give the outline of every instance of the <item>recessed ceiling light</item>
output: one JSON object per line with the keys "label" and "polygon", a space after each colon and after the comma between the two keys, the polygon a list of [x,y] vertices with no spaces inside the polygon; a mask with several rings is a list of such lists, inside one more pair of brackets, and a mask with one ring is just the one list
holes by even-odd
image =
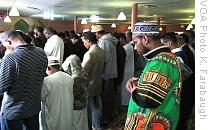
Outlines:
{"label": "recessed ceiling light", "polygon": [[183,28],[186,26],[182,25],[179,27]]}

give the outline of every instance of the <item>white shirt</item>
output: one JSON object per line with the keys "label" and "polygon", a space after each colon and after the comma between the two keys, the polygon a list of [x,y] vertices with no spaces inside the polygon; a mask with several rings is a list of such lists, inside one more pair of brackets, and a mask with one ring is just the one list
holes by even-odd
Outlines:
{"label": "white shirt", "polygon": [[41,115],[40,126],[40,130],[73,130],[73,104],[74,100],[73,93],[73,84],[74,82],[71,76],[63,72],[59,71],[57,72],[44,78],[43,87],[42,85],[41,101],[42,103],[40,117]]}
{"label": "white shirt", "polygon": [[59,61],[61,65],[63,62],[64,48],[64,44],[63,40],[56,35],[54,35],[50,37],[47,41],[45,45],[44,50],[47,56],[53,56],[57,57],[57,58]]}
{"label": "white shirt", "polygon": [[[180,47],[178,48],[172,49],[171,52],[176,53],[177,52],[181,52],[182,50],[182,48]],[[184,63],[184,60],[179,56],[177,56],[177,57],[181,63]]]}

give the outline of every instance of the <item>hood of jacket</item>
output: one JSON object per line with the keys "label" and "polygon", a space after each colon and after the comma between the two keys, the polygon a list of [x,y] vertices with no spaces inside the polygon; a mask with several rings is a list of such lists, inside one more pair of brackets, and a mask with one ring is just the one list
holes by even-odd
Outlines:
{"label": "hood of jacket", "polygon": [[69,74],[72,75],[76,73],[79,73],[82,69],[81,63],[79,57],[75,55],[70,55],[70,56],[66,58],[66,59],[62,65],[63,70]]}
{"label": "hood of jacket", "polygon": [[102,38],[98,40],[107,40],[114,44],[116,46],[118,42],[118,39],[114,37],[114,36],[109,33],[104,35],[101,37]]}

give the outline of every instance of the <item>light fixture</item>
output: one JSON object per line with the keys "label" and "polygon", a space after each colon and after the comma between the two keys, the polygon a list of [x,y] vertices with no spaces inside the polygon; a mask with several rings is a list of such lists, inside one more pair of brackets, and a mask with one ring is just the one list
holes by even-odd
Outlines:
{"label": "light fixture", "polygon": [[114,23],[112,23],[111,28],[116,28],[116,24]]}
{"label": "light fixture", "polygon": [[87,24],[87,22],[86,18],[84,18],[81,20],[81,24]]}
{"label": "light fixture", "polygon": [[99,16],[95,15],[91,15],[90,19],[92,20],[90,21],[94,23],[99,22]]}
{"label": "light fixture", "polygon": [[16,5],[16,0],[15,1],[12,7],[12,8],[9,13],[9,16],[20,16],[20,14],[15,5]]}
{"label": "light fixture", "polygon": [[43,13],[43,18],[46,19],[54,20],[55,15],[53,10],[45,10]]}
{"label": "light fixture", "polygon": [[182,28],[186,27],[184,25],[180,25],[181,29]]}
{"label": "light fixture", "polygon": [[129,25],[128,28],[130,30],[133,28]]}
{"label": "light fixture", "polygon": [[187,30],[191,30],[192,27],[193,29],[193,25],[191,24],[189,24],[186,29]]}
{"label": "light fixture", "polygon": [[162,27],[159,27],[159,31],[162,31]]}
{"label": "light fixture", "polygon": [[7,9],[7,14],[5,18],[4,17],[4,22],[8,22],[6,23],[11,22],[11,19],[8,15],[8,7]]}
{"label": "light fixture", "polygon": [[19,12],[15,6],[13,6],[9,13],[9,16],[20,16]]}
{"label": "light fixture", "polygon": [[126,16],[125,16],[124,12],[121,11],[117,18],[117,20],[126,20]]}
{"label": "light fixture", "polygon": [[8,15],[4,18],[4,22],[8,22],[6,23],[11,22],[11,19]]}
{"label": "light fixture", "polygon": [[54,20],[54,17],[50,17],[50,20]]}
{"label": "light fixture", "polygon": [[191,24],[195,24],[195,18],[193,18],[191,22]]}
{"label": "light fixture", "polygon": [[94,26],[96,25],[91,25],[91,30]]}

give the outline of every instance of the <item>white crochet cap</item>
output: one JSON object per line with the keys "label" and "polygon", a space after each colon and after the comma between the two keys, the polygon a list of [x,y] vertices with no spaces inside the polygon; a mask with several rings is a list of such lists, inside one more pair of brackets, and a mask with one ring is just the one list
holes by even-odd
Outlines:
{"label": "white crochet cap", "polygon": [[58,58],[54,56],[48,56],[48,66],[59,65],[60,65]]}
{"label": "white crochet cap", "polygon": [[158,34],[159,32],[159,27],[157,23],[151,22],[139,22],[135,24],[133,32],[134,35],[138,35],[153,34]]}

